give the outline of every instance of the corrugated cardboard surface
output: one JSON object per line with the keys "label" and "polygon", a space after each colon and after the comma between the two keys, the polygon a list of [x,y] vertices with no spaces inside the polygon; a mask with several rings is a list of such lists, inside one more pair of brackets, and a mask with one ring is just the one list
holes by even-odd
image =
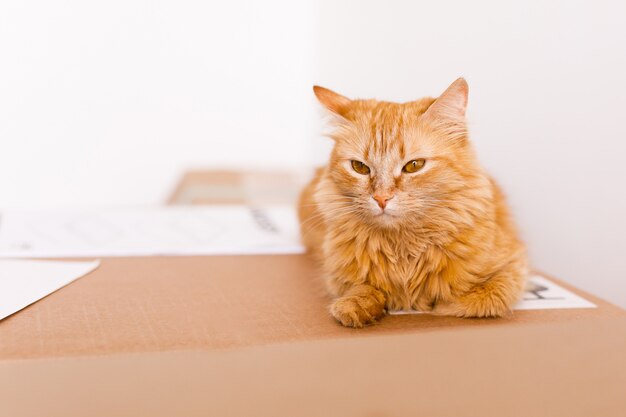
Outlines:
{"label": "corrugated cardboard surface", "polygon": [[59,291],[0,322],[0,359],[37,358],[193,349],[219,349],[313,340],[396,333],[421,333],[440,328],[478,326],[517,326],[527,323],[565,322],[588,318],[602,319],[626,315],[624,311],[587,294],[582,295],[599,305],[597,309],[515,311],[511,317],[500,319],[461,319],[426,315],[388,316],[374,326],[359,330],[344,328],[333,320],[326,309],[330,301],[315,267],[307,256],[300,255],[276,255],[272,256],[235,256],[116,258],[103,259],[100,268]]}
{"label": "corrugated cardboard surface", "polygon": [[305,343],[294,343],[225,351],[173,353],[0,362],[0,415],[13,417],[136,416],[275,416],[377,417],[386,416],[577,417],[624,416],[626,411],[626,319],[568,323],[447,330],[427,333],[414,331],[388,337],[339,339]]}

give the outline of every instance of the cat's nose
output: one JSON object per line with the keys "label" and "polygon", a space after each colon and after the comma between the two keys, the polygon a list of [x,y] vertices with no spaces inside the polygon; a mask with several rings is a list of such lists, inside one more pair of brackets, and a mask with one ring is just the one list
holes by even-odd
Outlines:
{"label": "cat's nose", "polygon": [[375,194],[371,197],[377,202],[379,207],[384,210],[386,207],[388,201],[394,197],[394,194]]}

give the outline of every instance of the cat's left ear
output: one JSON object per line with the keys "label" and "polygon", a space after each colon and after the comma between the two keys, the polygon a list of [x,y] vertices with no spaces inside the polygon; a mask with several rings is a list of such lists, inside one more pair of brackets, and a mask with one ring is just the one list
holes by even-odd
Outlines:
{"label": "cat's left ear", "polygon": [[347,113],[352,102],[350,99],[335,92],[329,89],[322,87],[318,86],[314,86],[313,89],[316,96],[319,102],[327,109],[333,113],[344,118],[346,118]]}
{"label": "cat's left ear", "polygon": [[426,111],[422,116],[425,120],[430,118],[439,119],[464,120],[467,105],[469,88],[465,78],[458,78],[444,91]]}

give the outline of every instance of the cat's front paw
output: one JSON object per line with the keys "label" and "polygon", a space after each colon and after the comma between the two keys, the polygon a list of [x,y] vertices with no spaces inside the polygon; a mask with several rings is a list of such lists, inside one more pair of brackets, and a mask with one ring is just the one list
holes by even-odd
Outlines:
{"label": "cat's front paw", "polygon": [[469,318],[480,318],[501,317],[506,316],[511,314],[511,304],[516,300],[515,296],[510,295],[499,290],[499,288],[494,289],[488,285],[481,285],[475,287],[467,293],[448,303],[438,305],[433,309],[433,314]]}
{"label": "cat's front paw", "polygon": [[355,327],[359,328],[371,324],[384,315],[385,300],[383,295],[378,291],[370,287],[370,289],[361,290],[354,294],[346,295],[335,300],[330,309],[331,313],[336,320],[346,327]]}

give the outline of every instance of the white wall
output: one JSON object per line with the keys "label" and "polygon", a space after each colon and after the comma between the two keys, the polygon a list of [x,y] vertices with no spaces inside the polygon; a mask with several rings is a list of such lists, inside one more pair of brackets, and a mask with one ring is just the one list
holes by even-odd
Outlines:
{"label": "white wall", "polygon": [[259,1],[174,1],[158,2],[147,0],[86,1],[10,0],[0,2],[0,207],[46,206],[162,202],[185,167],[221,166],[240,169],[252,166],[298,165],[307,159],[306,145],[313,132],[314,112],[310,88],[315,59],[316,8],[312,1],[263,0]]}
{"label": "white wall", "polygon": [[26,0],[0,1],[0,207],[155,203],[163,200],[185,167],[295,167],[323,160],[329,142],[315,137],[320,131],[310,85],[316,82],[352,96],[407,100],[426,95],[437,95],[460,74],[468,79],[471,91],[469,116],[479,156],[508,192],[536,266],[626,307],[626,229],[625,156],[626,64],[626,30],[621,22],[626,12],[624,2],[580,1],[388,1],[340,0],[209,2],[200,0],[159,2],[135,0],[99,2]]}

